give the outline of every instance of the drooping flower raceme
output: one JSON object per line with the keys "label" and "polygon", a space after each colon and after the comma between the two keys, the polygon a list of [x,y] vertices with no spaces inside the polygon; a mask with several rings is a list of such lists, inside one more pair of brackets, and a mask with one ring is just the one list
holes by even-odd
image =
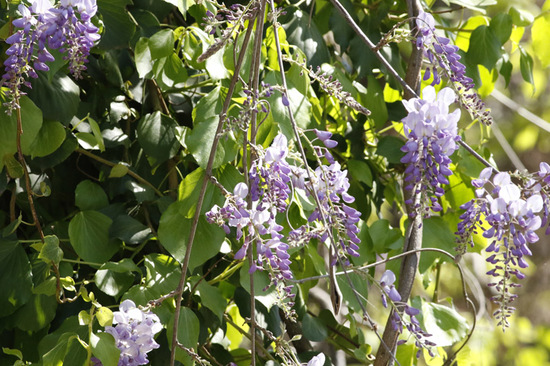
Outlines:
{"label": "drooping flower raceme", "polygon": [[466,75],[466,66],[460,62],[461,57],[458,53],[459,48],[451,43],[449,38],[442,36],[436,35],[435,21],[432,15],[421,11],[416,20],[416,24],[418,32],[416,44],[418,48],[423,50],[424,56],[427,60],[429,64],[424,74],[424,80],[428,80],[433,74],[433,80],[432,85],[441,84],[441,75],[450,80],[451,86],[458,92],[458,99],[462,105],[466,108],[473,118],[477,118],[484,124],[489,125],[493,122],[489,111],[479,96],[474,90],[474,83],[472,79]]}
{"label": "drooping flower raceme", "polygon": [[154,337],[163,328],[157,315],[149,311],[145,312],[138,308],[132,300],[124,300],[119,307],[120,311],[114,312],[114,317],[113,322],[116,326],[107,326],[104,330],[115,338],[116,345],[121,352],[118,364],[120,366],[131,366],[144,365],[148,364],[147,353],[154,349],[159,348],[159,344],[155,342]]}
{"label": "drooping flower raceme", "polygon": [[5,40],[10,46],[6,52],[9,57],[4,61],[5,71],[2,77],[1,85],[6,87],[8,100],[6,104],[8,113],[19,107],[20,97],[26,94],[20,90],[22,86],[30,87],[27,77],[38,78],[37,71],[48,71],[47,62],[52,62],[54,58],[47,48],[57,49],[66,54],[64,58],[69,61],[69,70],[75,78],[80,78],[82,71],[86,69],[85,64],[91,48],[99,38],[98,29],[90,22],[97,10],[96,0],[63,0],[56,6],[52,6],[48,0],[34,0],[30,8],[21,3],[18,8],[21,17],[12,22],[17,31]]}
{"label": "drooping flower raceme", "polygon": [[[290,267],[291,262],[288,248],[309,242],[313,237],[329,244],[332,239],[338,247],[338,255],[348,264],[347,255],[358,256],[359,242],[357,225],[360,215],[358,211],[347,205],[355,200],[347,193],[349,182],[339,163],[334,161],[326,147],[320,147],[316,150],[320,157],[327,157],[331,165],[321,165],[314,171],[310,172],[311,178],[295,157],[289,158],[288,140],[282,133],[275,137],[271,146],[266,149],[257,148],[257,158],[252,164],[248,174],[250,189],[243,183],[236,184],[233,193],[226,193],[227,198],[223,207],[214,206],[206,215],[208,221],[223,227],[227,234],[235,227],[237,240],[241,239],[245,230],[244,243],[235,255],[235,259],[245,259],[252,242],[256,245],[257,255],[249,271],[267,270],[282,300],[293,299],[292,286],[287,286],[285,282],[293,277]],[[314,191],[321,206],[315,208],[308,219],[308,223],[290,232],[286,238],[283,234],[283,226],[276,220],[286,211],[292,199],[293,191],[300,190],[303,196],[313,198]],[[327,146],[334,147],[336,142],[330,139],[331,134],[316,131],[318,138]],[[245,200],[250,195],[250,206]]]}
{"label": "drooping flower raceme", "polygon": [[[416,317],[421,311],[401,301],[401,296],[395,287],[396,275],[390,270],[386,270],[380,279],[379,284],[384,292],[381,294],[382,298],[382,303],[385,308],[389,307],[387,298],[391,299],[392,311],[390,320],[393,328],[399,333],[402,333],[403,329],[407,329],[415,339],[415,344],[418,349],[417,357],[420,356],[421,349],[426,348],[433,357],[433,352],[430,348],[437,345],[428,339],[432,335],[422,330]],[[402,345],[407,340],[402,340],[397,343]],[[409,321],[407,321],[405,315],[408,317]]]}
{"label": "drooping flower raceme", "polygon": [[540,239],[535,231],[547,223],[548,213],[548,180],[550,169],[547,163],[541,163],[540,171],[534,175],[524,176],[516,176],[516,184],[509,173],[501,172],[494,174],[492,168],[487,168],[482,171],[478,179],[472,180],[472,185],[477,188],[475,198],[460,207],[466,211],[461,215],[457,233],[458,251],[464,253],[468,245],[472,243],[472,235],[479,232],[487,239],[489,244],[485,250],[489,256],[487,260],[491,267],[487,274],[493,277],[495,281],[490,284],[497,293],[491,299],[500,306],[494,314],[503,328],[508,326],[507,318],[512,314],[515,309],[511,304],[517,296],[511,292],[511,288],[520,286],[514,282],[514,277],[519,280],[523,279],[526,275],[521,271],[529,266],[524,257],[532,255],[529,246]]}
{"label": "drooping flower raceme", "polygon": [[425,216],[429,215],[430,209],[436,212],[440,211],[441,207],[437,198],[444,194],[444,190],[440,185],[449,183],[448,178],[452,173],[449,167],[451,163],[450,157],[458,147],[456,142],[461,138],[457,134],[457,123],[460,117],[460,109],[449,113],[449,107],[456,99],[456,95],[452,89],[444,88],[438,94],[431,85],[423,89],[423,98],[413,98],[403,103],[408,112],[407,116],[402,120],[405,134],[408,140],[401,150],[407,154],[400,161],[406,163],[405,178],[406,189],[421,195],[420,202],[406,202],[413,205],[412,217],[419,213]]}

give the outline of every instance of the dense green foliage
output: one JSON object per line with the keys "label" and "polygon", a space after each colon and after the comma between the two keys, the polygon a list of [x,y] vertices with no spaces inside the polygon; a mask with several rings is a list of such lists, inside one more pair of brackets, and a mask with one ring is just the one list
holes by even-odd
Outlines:
{"label": "dense green foliage", "polygon": [[[101,40],[94,47],[82,79],[72,79],[61,55],[32,84],[21,101],[22,136],[18,147],[18,113],[0,115],[0,365],[89,365],[92,355],[107,366],[118,365],[118,352],[112,336],[104,332],[122,300],[129,299],[157,314],[164,329],[155,338],[160,347],[149,354],[151,365],[169,365],[174,330],[182,347],[175,347],[176,361],[182,364],[250,365],[252,356],[262,365],[306,363],[322,349],[329,362],[344,358],[349,365],[373,363],[390,310],[382,307],[380,277],[389,268],[399,277],[402,258],[371,264],[403,253],[410,221],[404,201],[402,150],[405,140],[401,119],[405,117],[402,86],[328,0],[277,1],[275,15],[267,2],[266,19],[257,38],[255,16],[223,23],[211,34],[204,19],[231,4],[191,0],[97,0],[98,12],[92,21],[100,28]],[[316,239],[290,248],[294,307],[271,282],[267,270],[249,275],[250,261],[233,259],[244,242],[236,233],[207,222],[205,214],[216,205],[223,206],[228,193],[244,180],[255,152],[268,148],[280,131],[288,138],[291,154],[300,155],[289,108],[304,142],[307,164],[313,169],[327,162],[314,156],[314,129],[331,131],[338,146],[329,151],[347,173],[354,202],[349,205],[360,212],[358,254],[345,269],[333,259],[329,243]],[[485,165],[462,146],[453,154],[452,175],[440,202],[443,210],[422,221],[422,251],[409,304],[422,311],[417,315],[423,329],[434,336],[434,358],[425,349],[419,359],[413,337],[405,330],[395,357],[401,365],[442,365],[452,354],[459,366],[516,364],[548,363],[548,328],[530,328],[526,319],[512,320],[512,331],[504,334],[483,311],[492,310],[483,292],[485,240],[479,234],[465,259],[454,258],[460,206],[475,195],[471,182]],[[524,89],[528,98],[546,90],[546,69],[550,64],[547,37],[550,26],[549,5],[466,0],[422,2],[423,10],[434,13],[439,29],[459,47],[462,60],[481,97],[488,97],[495,87]],[[406,77],[415,40],[409,29],[407,1],[344,1],[340,2],[402,78]],[[500,147],[493,142],[491,129],[463,112],[458,133],[484,160],[506,166]],[[276,216],[285,234],[306,223],[316,206],[315,200],[295,192],[285,212]],[[1,1],[0,38],[11,35],[19,1]],[[536,146],[539,129],[529,127],[519,136],[508,136],[520,153]],[[258,107],[252,114],[247,92],[262,82],[274,88],[271,96],[260,95]],[[335,270],[343,302],[338,314],[331,303],[331,271]],[[251,308],[255,308],[256,344],[250,345]],[[247,129],[250,116],[255,127],[253,149],[242,143],[253,135]],[[468,275],[465,293],[457,262]],[[529,339],[529,348],[523,348],[516,329]],[[480,310],[479,314],[467,303],[466,294]],[[178,290],[182,291],[181,309],[176,309]],[[224,132],[217,134],[221,114]],[[184,262],[185,283],[179,287]],[[9,45],[1,42],[3,58]],[[243,4],[249,9],[262,1]],[[524,97],[516,89],[511,97]],[[173,330],[176,315],[180,326]],[[527,166],[538,169],[538,161]],[[193,246],[186,264],[186,252]]]}

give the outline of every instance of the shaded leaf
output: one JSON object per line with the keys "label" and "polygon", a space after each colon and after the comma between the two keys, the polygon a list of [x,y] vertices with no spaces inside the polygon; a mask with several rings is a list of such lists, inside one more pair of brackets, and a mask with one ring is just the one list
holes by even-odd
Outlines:
{"label": "shaded leaf", "polygon": [[72,246],[75,250],[79,257],[86,261],[101,263],[105,262],[110,259],[115,252],[119,250],[117,245],[109,241],[109,228],[112,223],[111,219],[100,212],[94,211],[81,211],[74,216],[71,220],[68,228],[69,238]]}
{"label": "shaded leaf", "polygon": [[97,184],[89,180],[84,180],[77,185],[75,192],[75,202],[76,206],[83,210],[98,210],[103,208],[108,205],[108,198],[106,194],[101,187]]}

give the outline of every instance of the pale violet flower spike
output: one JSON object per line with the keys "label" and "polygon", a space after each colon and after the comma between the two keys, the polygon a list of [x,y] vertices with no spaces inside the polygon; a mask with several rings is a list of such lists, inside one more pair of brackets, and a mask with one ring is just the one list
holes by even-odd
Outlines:
{"label": "pale violet flower spike", "polygon": [[155,334],[159,333],[163,328],[157,315],[149,311],[145,312],[138,308],[132,300],[124,300],[119,307],[120,311],[114,312],[114,317],[113,322],[116,326],[109,326],[105,327],[105,331],[114,337],[117,348],[121,351],[118,366],[132,366],[145,365],[149,363],[147,353],[154,349],[159,348],[159,344],[155,342],[154,338]]}
{"label": "pale violet flower spike", "polygon": [[306,366],[324,366],[326,357],[325,356],[323,353],[319,353],[319,354],[315,356],[308,362]]}
{"label": "pale violet flower spike", "polygon": [[493,175],[493,170],[489,168],[484,169],[477,179],[472,180],[472,184],[476,189],[476,198],[462,205],[462,209],[466,210],[460,217],[461,221],[458,225],[457,236],[457,251],[461,254],[466,252],[468,245],[473,245],[472,235],[479,232],[487,241],[486,251],[488,255],[487,261],[490,265],[490,270],[486,273],[495,280],[488,285],[494,287],[497,294],[492,299],[500,308],[493,314],[499,321],[499,325],[504,328],[508,326],[508,317],[513,313],[514,307],[510,304],[518,297],[510,290],[520,285],[513,282],[514,277],[518,280],[524,279],[525,275],[522,271],[529,266],[526,257],[532,255],[529,246],[539,240],[536,230],[546,225],[548,221],[548,177],[550,172],[548,164],[542,163],[538,173],[521,176],[517,175],[513,178],[508,172],[500,172]]}
{"label": "pale violet flower spike", "polygon": [[460,109],[449,112],[450,105],[456,101],[456,94],[451,88],[444,88],[437,93],[432,86],[426,86],[423,91],[423,97],[402,101],[409,114],[402,120],[404,127],[404,132],[408,140],[401,150],[407,154],[400,161],[408,165],[405,171],[405,189],[421,194],[420,202],[407,201],[413,208],[410,214],[412,218],[418,214],[429,216],[430,210],[437,212],[442,210],[437,198],[444,194],[444,189],[440,186],[449,183],[448,178],[452,173],[449,167],[451,163],[450,157],[458,148],[457,142],[461,139],[458,134],[457,123],[460,117]]}

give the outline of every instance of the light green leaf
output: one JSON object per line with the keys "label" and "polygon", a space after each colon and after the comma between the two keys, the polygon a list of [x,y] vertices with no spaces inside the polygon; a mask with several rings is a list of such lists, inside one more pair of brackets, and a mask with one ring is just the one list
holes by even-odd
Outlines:
{"label": "light green leaf", "polygon": [[515,8],[517,7],[512,6],[509,10],[509,13],[508,13],[511,17],[513,24],[520,27],[526,27],[530,25],[535,21],[535,17],[529,12],[525,10],[519,9]]}
{"label": "light green leaf", "polygon": [[23,355],[21,351],[17,349],[11,349],[6,347],[2,347],[2,350],[4,354],[11,355],[16,357],[20,360],[23,360]]}
{"label": "light green leaf", "polygon": [[[179,324],[182,325],[178,327],[177,335],[177,339],[183,346],[197,350],[200,328],[200,323],[198,318],[190,308],[182,307],[179,318]],[[194,363],[188,354],[178,347],[176,353],[176,359],[185,366],[189,366],[194,365]],[[172,318],[167,328],[167,335],[168,343],[171,348],[174,318]]]}
{"label": "light green leaf", "polygon": [[112,168],[109,174],[109,178],[120,178],[124,176],[128,173],[129,169],[128,165],[124,163],[119,163],[112,167]]}
{"label": "light green leaf", "polygon": [[7,154],[3,156],[2,162],[5,167],[6,167],[7,173],[11,178],[15,179],[23,177],[24,173],[24,169],[20,162],[17,160],[13,154]]}
{"label": "light green leaf", "polygon": [[95,272],[94,280],[97,286],[100,290],[106,294],[117,298],[121,295],[128,289],[131,287],[134,281],[134,274],[128,271],[124,272],[116,271],[108,269],[100,269]]}
{"label": "light green leaf", "polygon": [[546,17],[540,17],[535,20],[531,30],[532,40],[532,46],[533,50],[536,50],[535,55],[540,61],[543,68],[549,67],[550,63],[550,47],[547,47],[548,43],[548,36],[550,33],[550,19]]}
{"label": "light green leaf", "polygon": [[226,300],[218,288],[210,285],[207,282],[203,281],[198,285],[197,289],[203,305],[211,310],[222,321],[227,304]]}
{"label": "light green leaf", "polygon": [[481,25],[473,31],[470,40],[469,48],[466,56],[469,62],[476,64],[480,64],[484,66],[490,71],[494,68],[497,61],[501,55],[501,43],[491,28],[485,25]]}
{"label": "light green leaf", "polygon": [[53,261],[57,266],[63,257],[63,252],[59,245],[59,239],[54,235],[49,235],[44,237],[44,244],[41,249],[38,257],[48,263]]}
{"label": "light green leaf", "polygon": [[89,117],[88,120],[92,133],[96,140],[96,143],[99,148],[101,152],[105,151],[105,146],[101,130],[97,122],[93,119]]}
{"label": "light green leaf", "polygon": [[442,347],[450,346],[461,340],[467,335],[469,328],[467,320],[455,310],[453,308],[438,304],[427,302],[423,302],[422,307],[422,313],[423,323],[427,332],[431,334],[430,341],[434,342],[437,346]]}
{"label": "light green leaf", "polygon": [[112,324],[113,318],[113,313],[109,308],[105,307],[101,306],[103,307],[98,308],[95,314],[96,317],[99,323],[102,327],[109,326]]}
{"label": "light green leaf", "polygon": [[137,70],[140,78],[145,78],[149,77],[153,67],[151,51],[149,47],[149,39],[142,37],[136,44],[134,54],[135,61]]}
{"label": "light green leaf", "polygon": [[534,86],[533,71],[533,59],[530,54],[525,51],[523,47],[519,46],[520,54],[520,68],[523,79]]}
{"label": "light green leaf", "polygon": [[[442,249],[452,254],[456,245],[455,240],[454,231],[452,231],[447,223],[440,217],[430,217],[429,219],[425,219],[423,223],[423,242],[422,244],[424,248],[437,248]],[[431,252],[423,252],[421,256],[418,268],[421,274],[426,271],[434,264],[437,259],[441,261],[449,261],[450,258],[442,254]]]}
{"label": "light green leaf", "polygon": [[83,210],[97,210],[101,209],[105,207],[109,204],[107,195],[99,185],[89,180],[84,180],[77,185],[75,192],[75,202],[76,206]]}
{"label": "light green leaf", "polygon": [[55,346],[42,356],[42,361],[44,366],[62,366],[65,357],[67,353],[67,350],[72,342],[76,339],[78,339],[78,335],[72,332],[68,332],[62,334],[59,338]]}
{"label": "light green leaf", "polygon": [[68,231],[71,244],[80,258],[86,261],[101,263],[108,261],[119,249],[117,244],[109,241],[109,228],[112,223],[111,219],[102,213],[95,211],[81,211],[74,216],[70,221]]}
{"label": "light green leaf", "polygon": [[94,356],[98,358],[104,366],[117,366],[119,361],[120,355],[120,351],[116,346],[114,338],[111,334],[105,332],[101,332],[96,334],[92,333],[90,336],[90,343]]}

